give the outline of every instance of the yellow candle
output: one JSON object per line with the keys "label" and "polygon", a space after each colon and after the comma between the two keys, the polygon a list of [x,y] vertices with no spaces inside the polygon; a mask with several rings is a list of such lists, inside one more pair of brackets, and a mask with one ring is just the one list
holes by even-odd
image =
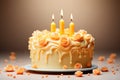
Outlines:
{"label": "yellow candle", "polygon": [[73,17],[71,13],[71,17],[70,15],[71,19],[71,21],[69,25],[69,33],[71,37],[74,33],[74,26],[75,26],[73,22]]}
{"label": "yellow candle", "polygon": [[52,18],[51,28],[51,32],[55,32],[56,30],[56,25],[54,21],[54,15],[53,13]]}
{"label": "yellow candle", "polygon": [[63,14],[63,10],[61,10],[61,18],[59,22],[60,32],[60,34],[64,34],[64,25]]}

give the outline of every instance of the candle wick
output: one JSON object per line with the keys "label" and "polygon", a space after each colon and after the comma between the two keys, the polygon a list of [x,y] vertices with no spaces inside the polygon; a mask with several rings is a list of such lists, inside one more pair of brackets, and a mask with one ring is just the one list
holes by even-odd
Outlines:
{"label": "candle wick", "polygon": [[61,14],[61,19],[63,19],[63,16]]}
{"label": "candle wick", "polygon": [[54,22],[54,19],[51,20]]}
{"label": "candle wick", "polygon": [[61,20],[63,17],[63,10],[61,8]]}
{"label": "candle wick", "polygon": [[52,21],[54,21],[54,14],[52,14]]}
{"label": "candle wick", "polygon": [[73,21],[73,17],[71,13],[70,18],[71,16],[71,23]]}

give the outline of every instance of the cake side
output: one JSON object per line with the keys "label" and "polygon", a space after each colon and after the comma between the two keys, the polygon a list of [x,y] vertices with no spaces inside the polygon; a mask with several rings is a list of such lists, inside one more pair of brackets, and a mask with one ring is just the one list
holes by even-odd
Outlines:
{"label": "cake side", "polygon": [[81,30],[77,32],[72,36],[70,37],[68,33],[69,33],[69,30],[67,29],[65,29],[65,33],[64,35],[60,35],[59,33],[59,29],[57,29],[56,32],[50,32],[46,30],[41,31],[37,30],[33,32],[32,37],[29,38],[29,44],[30,56],[32,64],[37,66],[37,68],[52,68],[61,69],[65,65],[69,68],[74,68],[77,63],[81,64],[83,68],[90,67],[91,67],[91,62],[93,57],[94,45],[94,39],[91,34],[86,34],[88,33],[84,30]]}

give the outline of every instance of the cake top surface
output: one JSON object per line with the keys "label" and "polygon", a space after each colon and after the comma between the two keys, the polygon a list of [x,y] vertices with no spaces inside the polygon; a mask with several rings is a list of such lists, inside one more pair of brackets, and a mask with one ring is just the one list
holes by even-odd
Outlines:
{"label": "cake top surface", "polygon": [[92,45],[94,45],[94,40],[95,40],[93,36],[92,35],[87,33],[87,31],[83,30],[79,30],[79,31],[74,33],[74,35],[70,36],[69,35],[69,30],[68,28],[65,29],[65,33],[61,35],[60,36],[59,29],[56,29],[56,32],[51,32],[47,30],[45,30],[41,31],[37,30],[32,33],[32,35],[29,39],[29,44],[30,44],[33,46],[28,48],[30,49],[34,49],[38,47],[39,48],[43,48],[47,46],[48,45],[50,45],[57,46],[57,45],[62,47],[65,48],[72,46],[75,46],[88,47],[88,48]]}

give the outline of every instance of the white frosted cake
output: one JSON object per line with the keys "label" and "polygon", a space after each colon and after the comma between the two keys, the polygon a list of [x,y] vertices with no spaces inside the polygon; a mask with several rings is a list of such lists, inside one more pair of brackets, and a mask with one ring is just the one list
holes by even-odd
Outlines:
{"label": "white frosted cake", "polygon": [[[70,69],[77,68],[77,66],[80,68],[84,68],[91,67],[92,63],[92,61],[94,50],[94,39],[91,34],[88,34],[87,31],[83,30],[79,30],[79,31],[74,33],[74,35],[70,36],[69,35],[69,28],[65,29],[65,33],[62,35],[60,35],[59,30],[57,28],[55,32],[51,32],[47,30],[45,30],[41,31],[37,30],[33,32],[31,37],[29,39],[29,48],[30,52],[31,64],[33,66],[35,66],[35,68],[55,69],[63,69],[64,67]],[[79,67],[80,65],[81,67]]]}

